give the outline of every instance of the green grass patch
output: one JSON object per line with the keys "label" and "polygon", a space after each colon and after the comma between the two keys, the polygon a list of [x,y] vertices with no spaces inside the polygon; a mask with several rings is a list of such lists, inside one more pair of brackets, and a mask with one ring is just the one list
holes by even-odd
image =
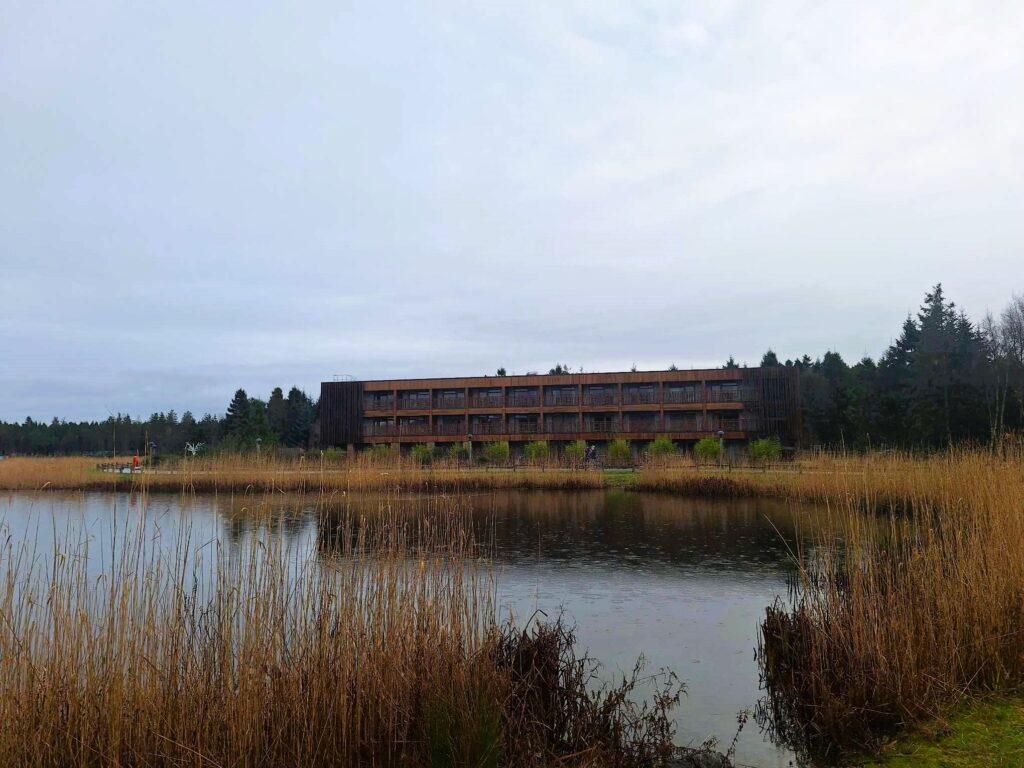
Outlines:
{"label": "green grass patch", "polygon": [[1024,766],[1024,699],[988,702],[971,706],[948,718],[920,728],[885,748],[881,756],[868,763],[860,763],[868,768],[973,768],[982,766],[1005,768]]}
{"label": "green grass patch", "polygon": [[636,480],[636,472],[632,469],[606,469],[604,473],[605,486],[613,488],[628,487],[634,484]]}

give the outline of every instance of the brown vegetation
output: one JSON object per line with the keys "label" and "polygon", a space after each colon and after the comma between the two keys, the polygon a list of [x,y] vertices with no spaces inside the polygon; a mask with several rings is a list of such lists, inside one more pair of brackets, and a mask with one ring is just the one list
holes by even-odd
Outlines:
{"label": "brown vegetation", "polygon": [[983,453],[965,452],[918,460],[894,458],[860,462],[863,472],[835,472],[816,479],[793,477],[790,494],[825,501],[835,525],[823,527],[815,545],[802,554],[794,604],[769,607],[763,627],[760,657],[770,697],[767,715],[782,736],[814,752],[873,749],[884,735],[916,721],[940,715],[969,695],[1019,690],[1024,682],[1024,465],[1018,458],[1003,462]]}
{"label": "brown vegetation", "polygon": [[457,500],[440,498],[414,518],[390,502],[373,514],[351,515],[335,527],[338,541],[330,557],[298,561],[272,527],[261,527],[235,548],[189,540],[186,528],[169,560],[139,520],[103,551],[87,538],[63,541],[48,554],[7,538],[0,552],[0,750],[5,765],[187,766],[271,765],[483,766],[582,765],[649,766],[670,754],[672,729],[668,713],[680,688],[668,677],[648,710],[635,706],[626,698],[637,680],[595,693],[591,686],[592,662],[575,656],[572,633],[559,624],[497,627],[491,574]]}

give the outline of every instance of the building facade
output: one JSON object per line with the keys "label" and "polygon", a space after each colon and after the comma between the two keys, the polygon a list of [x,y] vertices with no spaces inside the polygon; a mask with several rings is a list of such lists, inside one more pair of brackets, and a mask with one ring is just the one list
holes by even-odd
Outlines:
{"label": "building facade", "polygon": [[773,367],[670,371],[503,376],[363,381],[322,382],[320,405],[321,443],[326,446],[355,447],[377,444],[446,444],[469,441],[508,441],[512,443],[545,440],[555,443],[582,440],[598,443],[620,438],[641,443],[663,437],[686,444],[711,435],[738,442],[760,437],[777,437],[786,445],[795,445],[799,436],[799,371],[793,368]]}

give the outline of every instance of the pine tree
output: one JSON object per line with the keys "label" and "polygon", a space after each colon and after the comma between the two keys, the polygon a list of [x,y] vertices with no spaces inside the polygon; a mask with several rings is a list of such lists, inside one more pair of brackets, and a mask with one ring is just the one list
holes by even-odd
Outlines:
{"label": "pine tree", "polygon": [[288,405],[284,397],[281,387],[275,387],[267,403],[267,414],[269,421],[270,427],[277,439],[282,440],[287,430],[288,414]]}
{"label": "pine tree", "polygon": [[249,419],[250,401],[244,389],[238,389],[229,404],[223,424],[223,432],[225,436],[238,440],[245,440]]}
{"label": "pine tree", "polygon": [[314,419],[314,409],[310,398],[301,390],[293,386],[287,396],[287,419],[284,437],[284,443],[289,446],[296,447],[304,447],[309,444],[310,434]]}

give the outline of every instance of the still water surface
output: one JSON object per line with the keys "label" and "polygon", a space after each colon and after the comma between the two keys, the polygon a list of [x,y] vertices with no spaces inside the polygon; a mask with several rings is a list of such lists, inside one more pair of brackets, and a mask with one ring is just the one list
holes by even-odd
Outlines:
{"label": "still water surface", "polygon": [[[813,520],[807,509],[769,500],[709,501],[611,491],[575,492],[503,492],[471,496],[474,514],[491,521],[499,604],[522,623],[538,608],[552,617],[562,611],[576,624],[579,643],[602,662],[606,676],[630,670],[640,653],[646,657],[650,669],[672,668],[687,685],[687,694],[677,712],[680,743],[698,743],[713,735],[728,744],[736,730],[737,713],[753,709],[761,695],[756,661],[757,627],[767,605],[785,594],[799,535],[797,520]],[[151,494],[144,499],[123,494],[12,494],[0,496],[0,533],[31,542],[39,552],[50,551],[54,540],[88,535],[98,560],[115,536],[145,512],[145,525],[174,547],[176,528],[188,524],[195,547],[220,539],[227,548],[239,547],[270,519],[289,540],[290,549],[306,559],[324,556],[326,540],[313,507],[281,498],[279,516],[246,516],[244,507],[258,503],[244,497],[192,497]],[[772,768],[794,764],[792,753],[771,743],[752,720],[740,736],[737,757],[742,764]],[[379,498],[349,499],[348,504],[379,504]]]}

